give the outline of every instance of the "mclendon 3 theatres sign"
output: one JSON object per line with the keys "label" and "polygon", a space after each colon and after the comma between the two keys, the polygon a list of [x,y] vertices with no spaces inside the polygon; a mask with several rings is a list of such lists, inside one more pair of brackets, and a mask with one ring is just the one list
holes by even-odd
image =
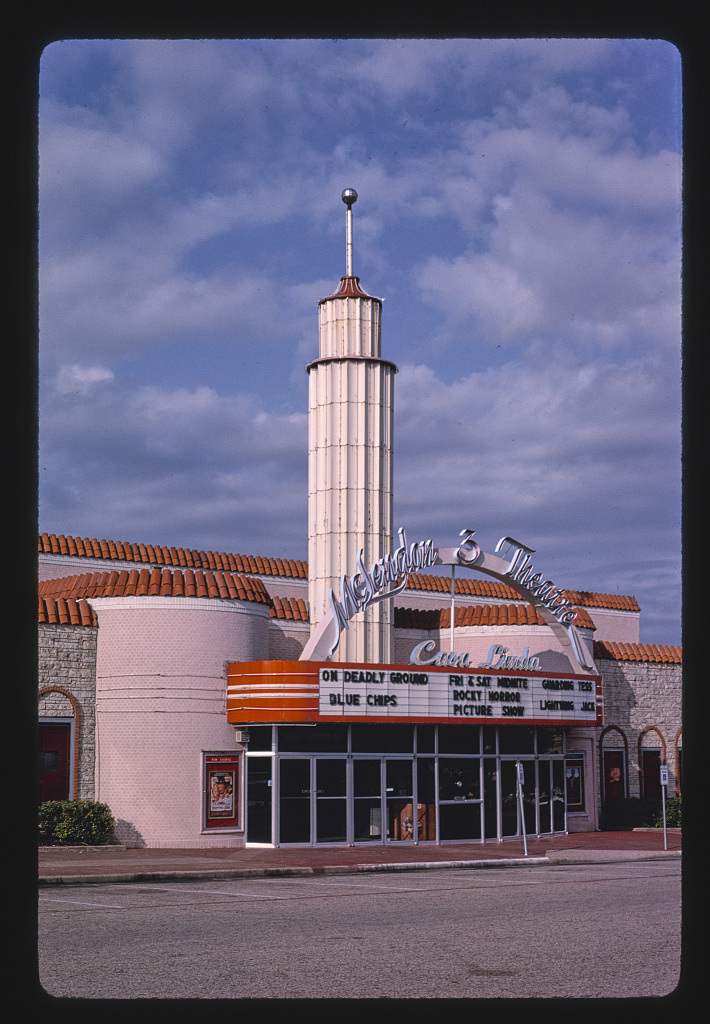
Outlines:
{"label": "mclendon 3 theatres sign", "polygon": [[603,725],[603,699],[601,676],[484,668],[465,670],[431,666],[318,663],[263,661],[228,665],[227,712],[229,722],[313,722],[333,720],[379,722],[485,722],[493,724]]}

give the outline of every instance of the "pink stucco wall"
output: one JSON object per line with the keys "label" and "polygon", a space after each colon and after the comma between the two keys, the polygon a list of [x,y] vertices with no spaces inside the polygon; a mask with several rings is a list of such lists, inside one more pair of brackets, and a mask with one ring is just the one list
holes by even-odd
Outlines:
{"label": "pink stucco wall", "polygon": [[158,847],[190,847],[243,845],[243,833],[204,833],[202,826],[202,752],[237,751],[234,729],[226,722],[226,662],[263,658],[268,650],[268,607],[253,603],[213,600],[141,597],[125,599],[98,599],[90,601],[98,614],[96,795],[109,805],[117,821],[116,835],[130,845]]}

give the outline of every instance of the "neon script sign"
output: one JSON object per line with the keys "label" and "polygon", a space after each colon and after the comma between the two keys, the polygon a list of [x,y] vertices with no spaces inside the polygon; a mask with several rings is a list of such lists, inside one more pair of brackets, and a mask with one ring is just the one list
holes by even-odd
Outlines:
{"label": "neon script sign", "polygon": [[349,578],[344,574],[341,578],[340,599],[335,596],[333,589],[328,590],[332,619],[335,624],[335,636],[328,653],[331,657],[338,645],[342,629],[348,629],[351,617],[371,605],[392,597],[401,592],[406,586],[409,573],[424,567],[435,564],[437,553],[431,540],[413,543],[408,552],[405,529],[399,528],[400,545],[393,555],[385,555],[367,571],[363,563],[363,548],[357,553],[359,570]]}
{"label": "neon script sign", "polygon": [[[386,555],[367,571],[363,562],[363,549],[358,554],[358,571],[349,577],[345,574],[341,577],[340,598],[336,597],[332,587],[329,593],[329,609],[313,633],[301,656],[301,660],[320,660],[333,654],[337,648],[343,629],[347,629],[351,618],[371,605],[394,596],[405,589],[409,572],[433,565],[459,566],[481,572],[507,584],[535,607],[554,631],[564,649],[568,650],[585,671],[593,671],[592,659],[573,623],[576,613],[562,591],[530,562],[534,550],[508,536],[501,537],[495,548],[495,554],[484,552],[473,538],[475,530],[463,529],[459,535],[465,539],[456,547],[435,549],[431,540],[414,543],[408,551],[405,529],[399,528],[400,545],[393,555]],[[421,657],[422,644],[415,649]]]}

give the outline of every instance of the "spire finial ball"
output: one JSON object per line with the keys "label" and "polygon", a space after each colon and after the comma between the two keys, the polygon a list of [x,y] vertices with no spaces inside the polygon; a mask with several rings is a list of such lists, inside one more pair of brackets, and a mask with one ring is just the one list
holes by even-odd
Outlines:
{"label": "spire finial ball", "polygon": [[357,200],[358,196],[357,192],[351,188],[347,188],[343,190],[341,197],[343,202],[347,204],[349,208]]}

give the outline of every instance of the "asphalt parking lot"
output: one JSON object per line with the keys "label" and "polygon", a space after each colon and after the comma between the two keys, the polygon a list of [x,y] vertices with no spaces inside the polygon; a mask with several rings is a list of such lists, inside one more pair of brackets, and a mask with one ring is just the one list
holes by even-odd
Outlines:
{"label": "asphalt parking lot", "polygon": [[393,873],[215,878],[186,880],[97,882],[39,888],[39,981],[55,997],[114,998],[511,998],[663,996],[675,990],[680,974],[680,862],[677,858],[581,864],[522,864],[495,871],[447,867]]}

